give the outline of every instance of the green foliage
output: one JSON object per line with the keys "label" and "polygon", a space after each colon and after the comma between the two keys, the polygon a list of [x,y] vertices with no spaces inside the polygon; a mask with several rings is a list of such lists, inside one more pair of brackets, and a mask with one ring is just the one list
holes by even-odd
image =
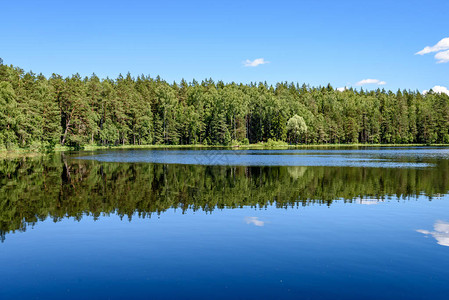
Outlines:
{"label": "green foliage", "polygon": [[20,117],[20,112],[18,109],[17,105],[15,92],[11,84],[7,82],[0,82],[0,144],[6,148],[10,148],[12,144],[17,143],[17,137],[16,133],[19,131],[16,126]]}
{"label": "green foliage", "polygon": [[289,119],[287,124],[287,128],[289,139],[289,140],[297,145],[302,135],[304,135],[307,131],[307,126],[303,118],[295,114],[292,118]]}
{"label": "green foliage", "polygon": [[265,146],[269,148],[284,147],[288,145],[286,142],[282,141],[277,141],[272,139],[268,139],[268,140],[265,145]]}
{"label": "green foliage", "polygon": [[169,84],[161,79],[142,76],[134,78],[129,74],[113,79],[101,80],[95,75],[83,78],[78,74],[65,78],[55,74],[49,78],[11,66],[0,64],[0,148],[37,148],[51,150],[57,145],[80,147],[87,145],[191,145],[195,144],[218,145],[255,144],[266,144],[270,141],[311,144],[349,144],[353,143],[370,144],[418,144],[449,143],[449,95],[430,92],[425,95],[408,91],[359,91],[351,89],[340,92],[330,86],[317,88],[285,82],[270,86],[266,83],[243,84],[215,82],[210,79],[200,82],[194,81]]}

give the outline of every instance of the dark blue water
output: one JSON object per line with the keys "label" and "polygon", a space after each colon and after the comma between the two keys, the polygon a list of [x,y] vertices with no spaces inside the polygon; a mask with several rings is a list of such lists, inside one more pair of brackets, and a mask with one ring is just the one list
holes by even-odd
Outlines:
{"label": "dark blue water", "polygon": [[237,155],[227,151],[214,153],[230,157],[207,166],[197,160],[202,151],[113,151],[89,156],[85,153],[39,161],[23,161],[5,163],[0,202],[2,211],[1,222],[5,238],[0,245],[0,299],[267,299],[449,299],[449,214],[447,149],[388,149],[359,151],[245,151]]}

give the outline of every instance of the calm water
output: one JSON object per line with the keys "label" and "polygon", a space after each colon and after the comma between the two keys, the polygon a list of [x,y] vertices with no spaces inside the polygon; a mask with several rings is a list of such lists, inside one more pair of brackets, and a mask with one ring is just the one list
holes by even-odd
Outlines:
{"label": "calm water", "polygon": [[133,298],[168,299],[449,299],[449,148],[371,148],[366,150],[140,150],[66,153],[42,157],[0,161],[0,299],[124,299]]}

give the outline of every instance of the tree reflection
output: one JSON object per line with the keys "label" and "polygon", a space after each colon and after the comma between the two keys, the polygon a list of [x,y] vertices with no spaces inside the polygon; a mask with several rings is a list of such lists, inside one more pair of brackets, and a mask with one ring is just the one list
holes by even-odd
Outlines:
{"label": "tree reflection", "polygon": [[216,209],[235,208],[246,206],[261,207],[272,205],[283,208],[314,204],[331,205],[334,200],[360,203],[367,199],[400,199],[415,198],[422,194],[431,199],[436,195],[447,194],[449,182],[449,166],[446,160],[438,161],[436,168],[393,168],[307,167],[265,167],[174,165],[126,163],[105,163],[72,159],[63,155],[53,155],[37,158],[26,158],[0,161],[0,233],[3,240],[6,233],[17,230],[22,231],[42,220],[52,218],[55,222],[68,217],[80,219],[85,215],[91,215],[95,218],[113,213],[130,219],[134,216],[149,217],[171,208],[185,210],[200,210],[211,212]]}

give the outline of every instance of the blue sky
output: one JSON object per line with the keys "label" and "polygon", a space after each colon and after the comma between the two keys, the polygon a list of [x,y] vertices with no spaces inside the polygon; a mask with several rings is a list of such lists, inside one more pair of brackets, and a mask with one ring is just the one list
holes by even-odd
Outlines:
{"label": "blue sky", "polygon": [[[426,90],[437,85],[449,87],[449,63],[438,63],[434,57],[438,52],[421,55],[414,54],[449,36],[449,1],[382,1],[201,1],[0,1],[0,55],[6,63],[49,76],[54,72],[66,76],[79,72],[83,76],[95,72],[98,76],[115,78],[119,73],[158,75],[169,81],[184,79],[190,81],[194,78],[198,80],[211,77],[216,80],[241,82],[262,81],[273,83],[280,81],[304,82],[314,86],[331,84],[335,87],[352,86],[365,79],[375,79],[387,89],[413,89]],[[244,66],[247,59],[250,65],[256,59],[267,63],[256,66]],[[378,84],[370,83],[363,88],[377,88]]]}

